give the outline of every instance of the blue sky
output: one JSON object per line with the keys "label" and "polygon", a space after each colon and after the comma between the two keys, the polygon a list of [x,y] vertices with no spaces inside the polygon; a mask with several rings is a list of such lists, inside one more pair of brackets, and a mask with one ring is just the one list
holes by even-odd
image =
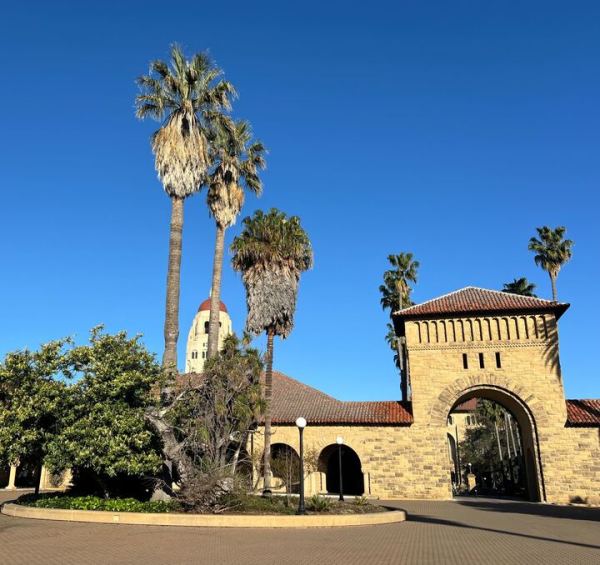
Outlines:
{"label": "blue sky", "polygon": [[[281,370],[342,399],[398,399],[399,382],[384,338],[387,315],[379,306],[378,287],[388,254],[410,249],[422,263],[414,300],[422,301],[468,285],[498,288],[515,277],[526,276],[537,283],[540,296],[550,297],[548,276],[535,267],[526,243],[537,225],[565,225],[575,242],[574,257],[558,278],[559,297],[573,305],[560,321],[561,355],[567,397],[599,397],[596,321],[600,318],[598,208],[600,113],[600,5],[596,2],[286,2],[228,3],[82,2],[12,2],[3,6],[0,29],[3,123],[0,145],[2,192],[0,307],[0,354],[68,334],[85,341],[89,328],[103,322],[109,330],[141,332],[148,347],[161,355],[168,234],[169,203],[154,173],[149,137],[158,125],[134,119],[135,77],[147,71],[149,60],[167,57],[170,43],[179,42],[189,54],[208,49],[240,93],[234,115],[251,120],[256,134],[270,149],[263,198],[250,197],[242,215],[273,206],[300,216],[314,244],[315,268],[302,277],[295,329],[289,340],[276,342],[275,365]],[[186,202],[181,300],[180,368],[183,364],[186,334],[199,303],[208,296],[215,231],[201,193]],[[243,286],[226,259],[222,293],[238,331],[243,327],[246,312]],[[228,231],[227,242],[239,231],[239,224]]]}

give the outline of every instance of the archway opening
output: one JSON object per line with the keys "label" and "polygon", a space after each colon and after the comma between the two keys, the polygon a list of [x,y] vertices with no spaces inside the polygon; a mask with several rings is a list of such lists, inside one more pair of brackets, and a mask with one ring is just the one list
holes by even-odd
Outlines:
{"label": "archway opening", "polygon": [[[364,494],[364,478],[360,458],[354,450],[346,445],[341,445],[341,469],[343,493],[350,495],[359,496]],[[324,448],[321,452],[318,463],[320,471],[326,474],[326,488],[328,493],[337,495],[340,491],[340,456],[339,452],[340,446],[333,444]]]}
{"label": "archway opening", "polygon": [[543,484],[537,459],[537,438],[533,416],[525,404],[515,396],[501,389],[479,387],[462,395],[454,404],[448,415],[447,426],[449,473],[454,495],[466,495],[522,498],[533,501],[544,499]]}
{"label": "archway opening", "polygon": [[283,443],[276,443],[271,446],[271,472],[276,481],[275,488],[284,488],[286,493],[298,493],[300,481],[300,459],[298,454],[295,449],[288,445]]}

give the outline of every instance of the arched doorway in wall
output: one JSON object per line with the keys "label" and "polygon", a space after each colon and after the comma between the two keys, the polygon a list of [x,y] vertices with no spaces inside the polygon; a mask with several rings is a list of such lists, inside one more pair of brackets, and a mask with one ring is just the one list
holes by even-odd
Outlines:
{"label": "arched doorway in wall", "polygon": [[275,482],[274,487],[283,489],[288,493],[298,493],[300,481],[300,459],[296,450],[287,444],[281,443],[276,443],[271,445],[271,471]]}
{"label": "arched doorway in wall", "polygon": [[[539,454],[535,419],[527,405],[516,395],[499,387],[482,385],[464,391],[454,403],[448,414],[448,427],[447,434],[452,461],[451,479],[454,493],[490,496],[517,497],[533,501],[545,500],[545,496]],[[451,453],[454,445],[455,453]]]}
{"label": "arched doorway in wall", "polygon": [[[350,495],[359,496],[364,494],[364,478],[360,459],[356,452],[350,447],[346,445],[341,445],[342,481],[343,493]],[[318,462],[319,471],[326,474],[326,488],[328,493],[337,494],[340,492],[340,478],[339,451],[340,447],[336,444],[330,444],[321,451]]]}

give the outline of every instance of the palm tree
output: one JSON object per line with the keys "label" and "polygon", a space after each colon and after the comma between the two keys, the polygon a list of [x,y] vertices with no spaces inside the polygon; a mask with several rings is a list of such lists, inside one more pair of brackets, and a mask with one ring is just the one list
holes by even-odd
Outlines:
{"label": "palm tree", "polygon": [[536,228],[539,238],[534,237],[530,238],[528,249],[536,253],[534,259],[536,264],[548,273],[551,281],[552,289],[553,301],[557,301],[556,279],[563,265],[571,259],[572,255],[572,247],[574,243],[572,240],[564,239],[566,229],[563,225],[551,230],[547,225],[540,228]]}
{"label": "palm tree", "polygon": [[249,123],[245,121],[234,122],[225,119],[217,129],[213,147],[214,170],[210,176],[207,202],[210,212],[216,223],[216,237],[212,280],[207,355],[210,359],[218,353],[220,298],[225,229],[234,224],[243,206],[245,197],[244,187],[259,196],[263,187],[257,169],[264,169],[266,165],[264,157],[265,149],[261,141],[253,141]]}
{"label": "palm tree", "polygon": [[517,279],[515,278],[512,282],[506,283],[503,286],[502,292],[515,294],[532,297],[538,297],[534,292],[537,285],[529,282],[526,277],[522,277]]}
{"label": "palm tree", "polygon": [[393,269],[385,271],[383,276],[384,284],[380,285],[379,289],[382,295],[380,302],[384,309],[390,308],[390,314],[411,304],[410,298],[410,294],[412,290],[409,283],[417,283],[417,272],[420,265],[419,262],[414,260],[412,253],[401,252],[397,255],[389,255],[388,260]]}
{"label": "palm tree", "polygon": [[136,79],[141,91],[136,98],[136,116],[140,119],[150,117],[162,123],[161,127],[152,136],[151,144],[155,159],[155,167],[165,191],[171,200],[171,210],[169,252],[164,332],[165,346],[162,366],[171,371],[177,371],[177,343],[179,332],[178,323],[184,199],[199,190],[205,177],[209,160],[207,142],[209,129],[220,111],[230,109],[230,97],[236,95],[232,85],[224,80],[217,80],[222,73],[205,54],[196,54],[188,61],[179,47],[175,45],[171,47],[171,65],[161,60],[151,62],[149,73]]}
{"label": "palm tree", "polygon": [[242,233],[234,239],[231,248],[233,255],[232,263],[234,270],[241,272],[246,291],[248,312],[246,330],[255,336],[265,331],[267,335],[267,346],[265,364],[265,408],[264,489],[263,494],[270,495],[271,417],[273,351],[273,340],[276,335],[286,339],[293,327],[300,274],[313,266],[313,254],[310,241],[297,216],[287,217],[284,213],[276,209],[272,209],[266,214],[258,209],[253,216],[244,219]]}

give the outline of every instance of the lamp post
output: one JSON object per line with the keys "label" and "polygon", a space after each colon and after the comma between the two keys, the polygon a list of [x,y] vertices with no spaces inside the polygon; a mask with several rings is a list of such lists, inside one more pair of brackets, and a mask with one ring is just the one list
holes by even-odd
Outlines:
{"label": "lamp post", "polygon": [[305,507],[304,486],[304,481],[303,436],[303,431],[307,424],[306,419],[302,417],[297,418],[295,423],[298,428],[299,432],[300,463],[300,481],[299,504],[298,509],[296,514],[301,515],[305,515],[306,513]]}
{"label": "lamp post", "polygon": [[339,474],[339,501],[344,501],[343,490],[342,462],[342,454],[343,436],[337,436],[336,441],[338,445],[338,452]]}

